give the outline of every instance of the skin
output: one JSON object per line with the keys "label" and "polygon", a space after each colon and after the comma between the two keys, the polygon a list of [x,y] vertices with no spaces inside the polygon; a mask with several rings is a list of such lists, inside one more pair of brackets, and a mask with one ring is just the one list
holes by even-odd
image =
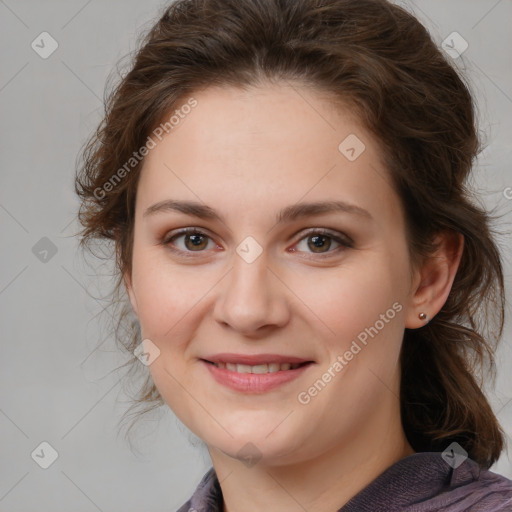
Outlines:
{"label": "skin", "polygon": [[[461,257],[462,239],[443,233],[437,255],[413,269],[409,256],[402,205],[382,164],[378,143],[346,108],[335,108],[324,95],[299,84],[264,84],[247,90],[212,87],[193,95],[199,104],[145,158],[136,200],[132,274],[124,277],[132,306],[141,323],[143,339],[149,339],[161,352],[148,368],[164,400],[186,426],[206,442],[224,494],[224,511],[303,510],[314,512],[337,510],[393,463],[414,453],[406,438],[400,420],[399,386],[400,378],[399,354],[405,328],[418,329],[426,323],[417,316],[424,311],[431,319],[446,301]],[[240,354],[286,354],[315,361],[300,377],[271,391],[255,394],[234,391],[215,381],[200,358],[225,351]],[[298,401],[298,394],[308,390],[352,344],[359,334],[377,322],[395,303],[402,307],[307,405]],[[372,218],[344,212],[316,215],[276,225],[277,211],[298,202],[341,200],[365,209]],[[143,215],[150,206],[169,199],[190,200],[205,204],[223,215],[225,221],[205,220],[171,210]],[[352,240],[352,247],[344,247],[331,238],[315,252],[311,228],[323,228]],[[365,143],[365,150],[351,162],[337,148],[350,133]],[[235,250],[248,235],[254,238],[262,249],[261,255],[249,264]],[[178,228],[195,227],[207,235],[199,249],[184,235],[165,245]],[[251,463],[240,459],[239,451],[249,443],[257,456]]]}

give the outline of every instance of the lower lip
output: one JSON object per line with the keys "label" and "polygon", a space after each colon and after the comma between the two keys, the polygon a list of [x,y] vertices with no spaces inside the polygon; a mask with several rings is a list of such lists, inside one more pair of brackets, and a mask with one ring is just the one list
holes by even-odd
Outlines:
{"label": "lower lip", "polygon": [[263,393],[274,389],[297,378],[301,375],[310,367],[312,362],[295,369],[262,374],[244,373],[240,373],[221,368],[205,361],[201,361],[207,367],[215,380],[219,383],[236,391],[247,393]]}

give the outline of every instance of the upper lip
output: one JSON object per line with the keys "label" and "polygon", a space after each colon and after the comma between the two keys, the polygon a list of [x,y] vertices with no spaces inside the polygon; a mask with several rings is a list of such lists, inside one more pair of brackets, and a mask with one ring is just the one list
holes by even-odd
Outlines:
{"label": "upper lip", "polygon": [[252,366],[256,365],[276,363],[280,364],[287,363],[298,364],[308,362],[314,362],[311,360],[298,357],[278,354],[261,354],[249,355],[230,353],[222,353],[204,357],[204,360],[215,363],[222,363],[243,364]]}

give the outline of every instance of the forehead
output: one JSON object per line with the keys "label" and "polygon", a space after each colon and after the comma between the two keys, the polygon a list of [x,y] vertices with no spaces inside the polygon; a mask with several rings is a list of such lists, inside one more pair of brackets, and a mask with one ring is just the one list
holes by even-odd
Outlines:
{"label": "forehead", "polygon": [[[373,209],[377,216],[396,214],[396,197],[382,163],[378,143],[367,132],[350,109],[337,106],[327,95],[299,85],[284,82],[246,89],[213,87],[191,94],[196,106],[182,110],[179,121],[146,156],[139,185],[137,204],[147,207],[152,203],[170,198],[198,200],[220,209],[229,207],[239,212],[277,210],[291,202],[344,199],[367,209]],[[180,113],[180,105],[185,105],[190,98],[185,97],[175,107]]]}
{"label": "forehead", "polygon": [[[182,97],[176,106],[177,111],[184,110],[188,99],[194,98],[196,105],[178,120],[177,124],[168,135],[165,146],[179,148],[184,141],[188,147],[194,145],[196,149],[195,156],[200,158],[208,154],[208,160],[227,158],[226,167],[233,168],[232,162],[240,163],[251,159],[254,151],[259,151],[257,163],[262,162],[267,167],[277,167],[281,158],[291,159],[295,154],[297,159],[306,154],[315,157],[316,162],[323,153],[325,159],[339,156],[338,144],[349,135],[355,135],[364,140],[368,149],[373,151],[373,142],[358,121],[357,117],[348,106],[335,106],[333,98],[322,92],[291,82],[281,82],[277,84],[267,84],[246,89],[227,87],[210,87],[188,97]],[[147,160],[158,155],[152,154]],[[195,155],[189,154],[188,159]]]}

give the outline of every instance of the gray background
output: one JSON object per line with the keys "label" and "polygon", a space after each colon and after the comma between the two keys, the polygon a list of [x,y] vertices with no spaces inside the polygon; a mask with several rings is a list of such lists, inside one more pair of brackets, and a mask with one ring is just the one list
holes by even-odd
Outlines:
{"label": "gray background", "polygon": [[[0,511],[173,511],[186,501],[210,464],[207,451],[190,443],[190,436],[165,406],[144,422],[135,453],[117,432],[118,420],[128,405],[122,382],[123,371],[112,371],[123,362],[103,326],[101,295],[109,279],[98,279],[95,268],[85,264],[77,251],[77,240],[72,236],[78,227],[75,216],[78,203],[73,191],[74,168],[79,149],[100,120],[105,80],[120,58],[134,49],[137,35],[153,23],[165,1],[31,1],[0,0],[0,74],[1,166],[0,201],[1,242],[0,291],[1,324],[0,421]],[[475,170],[475,183],[487,206],[504,215],[498,228],[510,232],[512,201],[506,198],[505,190],[512,185],[511,159],[512,119],[512,94],[511,37],[512,0],[419,0],[402,2],[424,22],[439,44],[455,30],[468,42],[468,49],[455,62],[468,73],[479,107],[481,128],[489,142]],[[509,446],[512,433],[511,326],[509,317],[499,357],[497,388],[488,392],[492,405],[507,432]],[[30,45],[42,31],[48,31],[60,46],[47,60],[40,57]],[[30,454],[45,440],[58,452],[58,459],[46,470],[35,463]],[[511,291],[510,234],[499,238],[504,251],[509,300]],[[510,447],[492,469],[512,478]]]}

